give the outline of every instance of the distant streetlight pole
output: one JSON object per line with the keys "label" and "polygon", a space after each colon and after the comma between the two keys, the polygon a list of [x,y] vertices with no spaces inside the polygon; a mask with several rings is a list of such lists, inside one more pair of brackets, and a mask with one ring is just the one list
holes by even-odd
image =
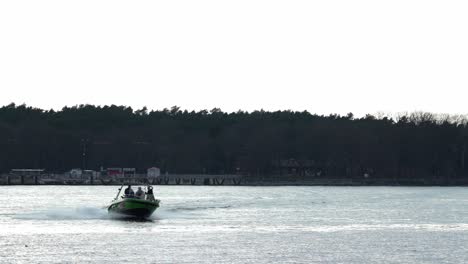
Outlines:
{"label": "distant streetlight pole", "polygon": [[87,139],[81,139],[83,149],[82,150],[82,166],[83,170],[86,170],[86,145]]}

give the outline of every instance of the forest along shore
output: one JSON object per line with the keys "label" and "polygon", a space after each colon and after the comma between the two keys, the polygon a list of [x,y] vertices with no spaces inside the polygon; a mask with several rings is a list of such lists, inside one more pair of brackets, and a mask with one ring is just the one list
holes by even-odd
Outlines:
{"label": "forest along shore", "polygon": [[[468,116],[456,115],[452,116],[422,112],[408,113],[391,116],[384,115],[356,117],[351,113],[344,116],[333,114],[327,116],[314,114],[304,111],[240,111],[227,113],[216,107],[210,110],[192,111],[182,110],[176,106],[163,110],[134,109],[124,106],[103,106],[83,105],[68,107],[58,110],[46,110],[20,105],[11,104],[0,108],[0,174],[20,169],[45,169],[49,172],[62,173],[73,168],[96,171],[100,168],[109,168],[119,165],[134,169],[139,172],[152,167],[160,168],[161,172],[222,175],[227,174],[243,175],[242,184],[324,184],[378,184],[455,185],[464,184],[468,176]],[[81,180],[45,178],[32,181],[47,184],[68,183],[101,184],[114,179],[89,179]],[[222,183],[222,178],[201,178],[195,178],[195,184]],[[168,184],[192,184],[189,178],[171,178]],[[18,182],[16,177],[2,179],[11,182]],[[224,179],[223,184],[230,184],[230,179]],[[23,179],[23,185],[30,181]]]}
{"label": "forest along shore", "polygon": [[468,186],[468,178],[439,178],[431,180],[427,178],[397,179],[399,178],[372,178],[368,177],[356,178],[330,177],[281,176],[272,176],[266,177],[247,175],[238,175],[220,174],[216,175],[196,174],[174,174],[157,177],[149,177],[145,174],[136,174],[135,176],[126,178],[118,177],[101,177],[97,176],[91,177],[72,177],[68,174],[19,175],[11,174],[0,174],[0,185],[119,185],[123,184],[142,185],[148,184],[153,185],[219,185],[234,186],[238,185],[249,186]]}

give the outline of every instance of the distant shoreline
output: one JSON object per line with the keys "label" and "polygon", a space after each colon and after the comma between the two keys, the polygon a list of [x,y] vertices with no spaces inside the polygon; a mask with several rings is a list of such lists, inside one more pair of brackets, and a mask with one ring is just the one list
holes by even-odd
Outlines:
{"label": "distant shoreline", "polygon": [[45,185],[49,186],[56,185],[83,186],[119,186],[123,184],[140,185],[196,186],[468,186],[468,179],[458,178],[449,178],[427,179],[423,178],[405,179],[371,178],[342,178],[338,177],[320,178],[309,178],[293,176],[274,177],[276,176],[266,177],[231,175],[209,175],[191,174],[163,176],[155,178],[142,177],[126,178],[82,178],[78,179],[74,178],[68,178],[62,174],[55,174],[53,178],[49,175],[30,176],[32,175],[18,175],[0,174],[0,186],[19,185],[33,186],[40,185]]}

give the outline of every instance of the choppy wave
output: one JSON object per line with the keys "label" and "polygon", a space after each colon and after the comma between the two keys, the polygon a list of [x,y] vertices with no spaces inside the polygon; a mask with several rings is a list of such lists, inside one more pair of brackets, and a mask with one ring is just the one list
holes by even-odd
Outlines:
{"label": "choppy wave", "polygon": [[393,230],[396,231],[409,231],[414,232],[423,231],[443,232],[458,231],[468,231],[468,224],[462,223],[451,223],[449,224],[363,224],[341,225],[328,225],[306,226],[290,226],[286,225],[282,226],[257,226],[252,229],[258,232],[269,232],[273,231],[278,232],[288,232],[292,231],[311,232],[325,233],[344,232],[362,232],[385,231]]}

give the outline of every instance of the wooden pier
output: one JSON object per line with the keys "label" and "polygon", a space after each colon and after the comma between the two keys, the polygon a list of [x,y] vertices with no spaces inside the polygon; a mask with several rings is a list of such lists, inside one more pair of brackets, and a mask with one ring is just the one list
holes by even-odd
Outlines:
{"label": "wooden pier", "polygon": [[153,180],[152,184],[159,185],[226,185],[240,185],[242,182],[242,175],[228,174],[215,174],[211,175],[203,174],[170,174],[166,175],[163,175],[154,179]]}
{"label": "wooden pier", "polygon": [[0,174],[0,185],[119,185],[123,184],[140,185],[150,184],[151,185],[240,185],[245,183],[242,175],[230,174],[168,174],[155,177],[149,177],[145,174],[135,174],[131,176],[121,176],[91,175],[84,175],[81,177],[73,177],[68,174],[39,174],[7,173],[5,174]]}

